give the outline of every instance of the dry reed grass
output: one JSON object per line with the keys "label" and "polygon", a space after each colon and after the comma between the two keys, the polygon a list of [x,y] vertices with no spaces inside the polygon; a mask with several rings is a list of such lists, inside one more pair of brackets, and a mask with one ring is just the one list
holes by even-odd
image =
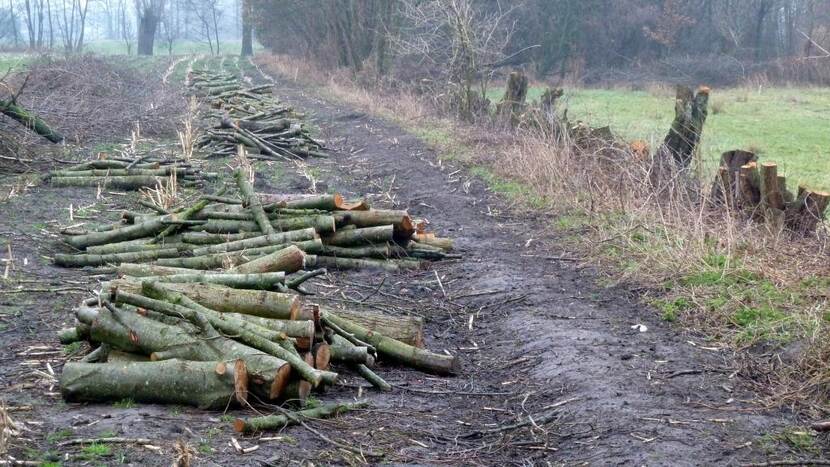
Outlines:
{"label": "dry reed grass", "polygon": [[[830,386],[828,325],[830,274],[825,226],[812,237],[804,238],[769,230],[741,214],[713,207],[707,198],[711,182],[691,175],[679,177],[655,189],[647,177],[652,161],[639,150],[603,147],[577,149],[560,131],[546,134],[534,130],[510,135],[488,128],[443,120],[416,94],[398,91],[391,94],[363,88],[342,72],[326,72],[308,62],[291,57],[268,56],[260,64],[286,77],[318,86],[329,96],[374,114],[390,118],[416,134],[429,134],[428,128],[441,127],[441,136],[427,139],[445,153],[464,152],[462,159],[477,166],[484,166],[496,176],[525,188],[509,194],[532,201],[532,206],[556,212],[554,227],[565,231],[564,241],[603,267],[609,284],[635,284],[669,321],[678,320],[690,332],[737,351],[744,374],[769,396],[768,404],[801,404],[811,407],[826,400]],[[667,86],[650,84],[646,91],[659,95],[674,96]],[[760,347],[766,352],[739,352]]]}

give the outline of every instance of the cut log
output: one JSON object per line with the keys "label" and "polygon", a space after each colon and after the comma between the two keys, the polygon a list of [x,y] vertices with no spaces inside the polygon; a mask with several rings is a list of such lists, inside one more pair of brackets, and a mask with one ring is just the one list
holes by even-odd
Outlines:
{"label": "cut log", "polygon": [[[349,320],[371,331],[379,333],[385,336],[419,348],[424,347],[423,324],[423,319],[417,316],[395,315],[366,310],[336,309],[329,307],[319,306],[319,310],[325,313],[332,313]],[[313,320],[313,308],[305,307],[300,310],[298,319],[307,320]]]}
{"label": "cut log", "polygon": [[361,364],[371,366],[374,364],[374,359],[370,354],[366,346],[356,346],[341,336],[335,334],[331,336],[331,344],[329,348],[330,357],[331,361],[356,365]]}
{"label": "cut log", "polygon": [[[359,211],[335,212],[334,216],[337,228],[347,225],[353,225],[360,228],[372,227],[390,225],[394,225],[395,238],[404,242],[409,240],[415,231],[415,228],[411,218],[406,211],[384,210],[370,210],[368,211]],[[317,231],[322,234],[325,232]]]}
{"label": "cut log", "polygon": [[164,288],[183,294],[205,307],[223,313],[236,313],[272,319],[294,320],[298,317],[300,305],[299,299],[296,295],[266,291],[234,289],[217,285],[201,284],[191,284],[163,283]]}
{"label": "cut log", "polygon": [[162,266],[151,264],[141,264],[123,263],[118,266],[117,271],[119,276],[145,277],[148,276],[162,276],[180,274],[193,274],[193,269]]}
{"label": "cut log", "polygon": [[252,213],[256,221],[261,232],[267,235],[274,234],[275,231],[263,209],[262,205],[259,198],[248,180],[248,173],[240,168],[235,170],[234,174],[242,196],[244,204],[248,206]]}
{"label": "cut log", "polygon": [[[316,215],[314,216],[299,216],[273,220],[270,222],[274,229],[281,232],[286,231],[299,230],[307,228],[314,228],[319,234],[327,234],[335,231],[335,217],[326,215]],[[233,234],[243,232],[256,232],[261,235],[258,225],[252,221],[224,220],[214,219],[210,219],[203,225],[198,228],[205,232],[217,234]],[[349,213],[355,213],[361,211],[349,211]]]}
{"label": "cut log", "polygon": [[147,261],[152,261],[161,258],[176,258],[182,254],[178,249],[172,248],[164,249],[108,254],[101,255],[95,254],[82,254],[78,255],[66,254],[56,254],[54,258],[55,265],[67,267],[101,266],[108,264],[119,264],[123,262],[133,263]]}
{"label": "cut log", "polygon": [[288,412],[284,414],[250,418],[248,419],[237,419],[234,423],[234,428],[237,432],[244,433],[250,433],[273,430],[279,430],[287,426],[297,424],[301,421],[312,419],[326,418],[331,417],[353,410],[365,407],[366,403],[352,403],[350,404],[328,404],[313,408],[295,412]]}
{"label": "cut log", "polygon": [[155,187],[159,185],[165,186],[172,180],[168,177],[134,175],[132,176],[89,177],[55,177],[50,180],[51,185],[57,187],[77,187],[96,186],[100,185],[109,188],[127,190],[134,190],[146,187]]}
{"label": "cut log", "polygon": [[457,358],[453,356],[437,354],[411,346],[371,331],[349,320],[342,318],[331,312],[323,312],[322,317],[324,324],[331,322],[341,329],[349,333],[358,339],[375,347],[380,354],[410,366],[427,372],[444,375],[451,375],[459,373],[460,365]]}
{"label": "cut log", "polygon": [[53,143],[60,143],[64,141],[64,136],[49,126],[41,119],[13,101],[4,100],[0,100],[0,112],[21,124],[32,131]]}
{"label": "cut log", "polygon": [[88,233],[89,234],[68,237],[64,240],[72,246],[78,249],[83,249],[89,246],[100,245],[137,239],[154,235],[163,230],[166,226],[164,221],[174,219],[170,216],[158,216],[140,223],[109,231]]}
{"label": "cut log", "polygon": [[160,362],[100,363],[91,364],[70,362],[64,365],[60,381],[62,396],[69,401],[111,401],[129,398],[138,402],[182,404],[218,409],[224,408],[230,403],[245,404],[247,400],[248,378],[244,361],[238,360],[219,362],[195,362],[174,359]]}
{"label": "cut log", "polygon": [[783,211],[784,207],[784,197],[778,184],[777,164],[770,162],[761,164],[760,188],[761,194],[761,201],[766,208]]}
{"label": "cut log", "polygon": [[327,211],[344,210],[364,210],[369,209],[364,201],[351,202],[346,202],[341,194],[270,194],[260,193],[258,196],[262,203],[272,208],[280,207],[294,209],[311,209]]}
{"label": "cut log", "polygon": [[321,238],[324,244],[332,246],[347,247],[371,245],[388,243],[394,241],[394,229],[393,225],[381,226],[338,231],[328,236]]}
{"label": "cut log", "polygon": [[246,274],[212,273],[178,274],[159,276],[150,276],[150,280],[161,282],[186,283],[200,283],[220,285],[233,288],[242,289],[251,289],[272,290],[285,283],[285,272],[268,272],[270,273]]}
{"label": "cut log", "polygon": [[[719,171],[719,177],[713,185],[711,195],[712,199],[729,203],[729,206],[733,206],[735,200],[740,199],[739,184],[739,175],[742,166],[757,161],[757,155],[751,152],[740,150],[735,150],[722,153]],[[723,187],[728,187],[729,189],[725,191]]]}
{"label": "cut log", "polygon": [[305,254],[301,249],[293,245],[245,263],[238,265],[227,272],[242,274],[251,274],[282,271],[286,273],[292,273],[303,269],[304,265]]}
{"label": "cut log", "polygon": [[368,259],[346,258],[312,255],[307,255],[305,259],[305,266],[309,268],[325,268],[333,270],[342,269],[342,270],[353,269],[371,269],[382,270],[392,272],[398,272],[406,270],[415,270],[421,268],[421,263],[414,260],[403,260],[387,261]]}
{"label": "cut log", "polygon": [[192,251],[194,256],[244,250],[261,247],[270,246],[315,239],[318,236],[313,228],[308,228],[299,230],[284,232],[227,242],[196,248]]}
{"label": "cut log", "polygon": [[76,326],[59,330],[58,333],[59,342],[64,345],[73,344],[71,343],[87,340],[89,339],[89,334],[90,330],[89,326],[83,323],[76,324]]}

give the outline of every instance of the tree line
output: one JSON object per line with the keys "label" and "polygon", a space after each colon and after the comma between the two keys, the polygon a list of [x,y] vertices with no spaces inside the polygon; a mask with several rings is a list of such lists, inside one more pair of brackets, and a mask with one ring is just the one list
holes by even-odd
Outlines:
{"label": "tree line", "polygon": [[[823,0],[578,0],[384,0],[253,0],[258,38],[265,45],[283,53],[307,56],[327,66],[348,67],[358,72],[370,65],[379,76],[388,73],[391,66],[402,72],[430,64],[449,64],[461,73],[486,73],[488,61],[511,58],[507,63],[525,65],[541,76],[585,76],[605,70],[621,70],[661,63],[687,72],[695,67],[750,68],[781,59],[827,60],[830,47],[830,2]],[[474,65],[476,69],[459,70]]]}
{"label": "tree line", "polygon": [[247,0],[7,0],[5,5],[0,4],[0,44],[32,50],[46,50],[61,49],[67,52],[81,52],[92,34],[95,38],[122,42],[128,54],[152,55],[156,47],[161,46],[172,54],[174,43],[180,40],[190,40],[206,43],[212,53],[220,53],[220,37],[239,37],[239,31],[243,32],[243,54],[252,54],[252,39],[251,28],[244,10]]}

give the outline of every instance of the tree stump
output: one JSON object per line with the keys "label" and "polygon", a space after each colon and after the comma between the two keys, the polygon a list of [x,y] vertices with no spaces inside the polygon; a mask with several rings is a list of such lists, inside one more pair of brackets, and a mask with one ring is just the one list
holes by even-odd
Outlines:
{"label": "tree stump", "polygon": [[704,124],[708,114],[707,110],[710,88],[703,86],[699,87],[696,93],[686,86],[678,86],[675,103],[675,118],[659,152],[659,157],[673,160],[676,166],[684,169],[689,167],[699,144]]}
{"label": "tree stump", "polygon": [[500,121],[513,127],[517,125],[526,106],[526,101],[528,89],[528,79],[522,72],[512,72],[509,76],[504,95],[497,108],[497,117]]}

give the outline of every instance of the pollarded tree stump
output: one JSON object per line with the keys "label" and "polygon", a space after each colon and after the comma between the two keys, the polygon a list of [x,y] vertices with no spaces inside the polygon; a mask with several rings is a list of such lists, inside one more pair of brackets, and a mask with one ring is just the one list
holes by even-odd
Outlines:
{"label": "pollarded tree stump", "polygon": [[710,88],[701,86],[696,93],[686,86],[678,86],[675,104],[675,118],[659,152],[659,156],[666,159],[671,158],[677,167],[685,169],[689,167],[699,144],[704,124],[708,114],[707,110]]}
{"label": "pollarded tree stump", "polygon": [[525,109],[528,89],[528,78],[522,72],[512,72],[509,76],[504,95],[501,102],[497,105],[497,118],[502,122],[511,126],[516,126],[520,120],[520,118]]}

